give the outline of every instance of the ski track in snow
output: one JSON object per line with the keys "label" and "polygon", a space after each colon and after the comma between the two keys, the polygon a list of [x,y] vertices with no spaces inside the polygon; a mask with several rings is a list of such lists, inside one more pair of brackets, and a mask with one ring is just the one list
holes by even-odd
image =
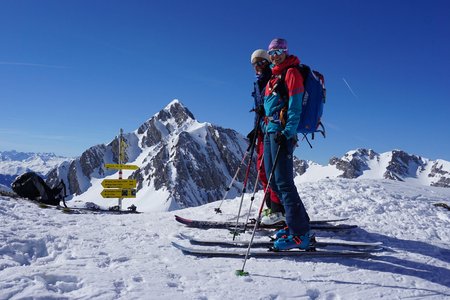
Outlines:
{"label": "ski track in snow", "polygon": [[[174,212],[148,213],[137,215],[69,215],[54,209],[42,209],[27,201],[0,197],[0,299],[265,299],[414,299],[448,299],[450,295],[450,254],[449,211],[432,205],[436,202],[449,202],[450,189],[434,188],[382,180],[329,180],[297,184],[300,194],[312,219],[349,217],[348,224],[360,225],[356,230],[338,233],[316,232],[317,236],[359,241],[382,241],[388,250],[368,259],[352,259],[320,258],[248,259],[245,269],[251,276],[237,277],[233,272],[242,268],[243,260],[234,258],[204,258],[185,255],[169,244],[174,240],[184,243],[177,234],[181,232],[200,237],[230,239],[230,234],[223,230],[203,230],[188,228],[174,221],[174,213],[192,219],[225,220],[235,219],[240,199],[227,200],[222,204],[223,215],[216,215],[213,210],[220,202]],[[252,218],[259,207],[262,194],[258,193],[253,205]],[[250,196],[246,194],[243,210],[248,210]],[[249,239],[251,234],[242,234],[239,239]],[[262,239],[263,232],[258,232],[255,239]]]}

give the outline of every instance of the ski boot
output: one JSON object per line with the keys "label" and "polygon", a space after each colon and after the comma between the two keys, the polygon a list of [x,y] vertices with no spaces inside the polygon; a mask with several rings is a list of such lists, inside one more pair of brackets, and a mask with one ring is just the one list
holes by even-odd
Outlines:
{"label": "ski boot", "polygon": [[311,235],[309,231],[303,235],[291,235],[283,237],[280,238],[275,241],[272,249],[275,251],[280,251],[299,248],[300,249],[307,250],[314,246],[314,242],[315,240],[313,235]]}
{"label": "ski boot", "polygon": [[271,213],[262,217],[261,221],[261,225],[273,225],[284,224],[286,221],[286,219],[284,215],[280,212],[275,212],[277,213]]}
{"label": "ski boot", "polygon": [[277,231],[270,237],[272,241],[275,241],[281,238],[289,236],[289,229],[287,226]]}

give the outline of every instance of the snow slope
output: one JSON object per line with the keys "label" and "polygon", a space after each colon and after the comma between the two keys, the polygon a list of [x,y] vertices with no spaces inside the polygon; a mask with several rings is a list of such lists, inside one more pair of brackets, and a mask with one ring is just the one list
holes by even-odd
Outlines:
{"label": "snow slope", "polygon": [[[222,206],[223,216],[214,213],[217,202],[198,207],[171,212],[155,212],[136,215],[68,215],[54,209],[41,209],[26,201],[0,196],[0,299],[295,299],[448,299],[450,295],[450,211],[431,205],[436,202],[450,202],[450,189],[429,187],[386,180],[371,180],[325,179],[317,182],[298,183],[300,194],[312,219],[340,217],[347,217],[360,228],[344,233],[315,232],[319,237],[323,236],[347,240],[382,241],[389,250],[369,259],[249,259],[245,269],[251,275],[247,277],[237,277],[233,271],[242,268],[243,260],[231,258],[201,258],[184,255],[170,244],[181,232],[202,237],[230,238],[230,234],[222,230],[202,230],[188,228],[174,222],[174,214],[199,219],[224,220],[233,219],[237,212],[240,198],[225,201]],[[254,212],[260,204],[262,194],[258,193],[255,201]],[[250,196],[246,194],[244,208],[248,208]],[[250,234],[243,234],[239,239],[249,239]],[[258,233],[257,239],[262,239],[262,233]]]}

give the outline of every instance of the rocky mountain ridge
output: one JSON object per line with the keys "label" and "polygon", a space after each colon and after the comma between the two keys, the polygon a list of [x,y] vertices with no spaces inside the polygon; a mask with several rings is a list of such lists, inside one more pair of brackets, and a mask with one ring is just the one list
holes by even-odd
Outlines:
{"label": "rocky mountain ridge", "polygon": [[[124,163],[138,165],[140,170],[124,172],[124,178],[133,178],[137,180],[137,199],[125,200],[125,205],[135,204],[142,210],[171,210],[200,205],[222,199],[245,154],[248,143],[242,135],[233,130],[197,121],[192,113],[179,100],[175,100],[132,132],[123,135],[126,145]],[[450,162],[443,160],[431,160],[399,150],[395,150],[379,154],[373,150],[362,148],[347,152],[342,158],[335,157],[331,158],[328,165],[323,166],[316,163],[295,158],[294,167],[297,175],[296,182],[315,181],[326,178],[373,179],[386,179],[400,181],[410,181],[425,185],[440,187],[450,187]],[[51,186],[57,184],[62,179],[66,184],[71,200],[95,202],[99,204],[115,204],[110,200],[101,198],[101,180],[118,178],[117,171],[105,169],[105,164],[118,162],[118,149],[119,139],[117,137],[109,143],[96,145],[83,152],[81,156],[74,159],[61,158],[51,154],[40,155],[49,159],[40,161],[34,168],[16,168],[24,172],[30,170],[39,172],[43,166],[48,166],[48,161],[56,161],[48,175],[47,181]],[[236,180],[230,190],[228,198],[234,197],[241,192],[246,166],[242,164]],[[20,157],[24,162],[28,156],[16,152],[0,152],[0,166],[4,165],[15,158],[17,163]],[[257,172],[252,166],[247,191],[252,191]],[[4,172],[0,169],[0,174],[7,176]]]}
{"label": "rocky mountain ridge", "polygon": [[[395,150],[379,154],[373,150],[362,148],[347,152],[342,158],[334,157],[330,159],[328,166],[321,166],[313,162],[301,161],[296,164],[296,168],[297,174],[306,177],[310,175],[309,172],[316,173],[314,179],[330,177],[354,179],[361,178],[386,179],[400,181],[415,181],[420,184],[439,187],[450,187],[450,162],[438,159],[434,161],[417,155],[407,153],[401,150]],[[318,171],[322,173],[322,176],[317,176]]]}

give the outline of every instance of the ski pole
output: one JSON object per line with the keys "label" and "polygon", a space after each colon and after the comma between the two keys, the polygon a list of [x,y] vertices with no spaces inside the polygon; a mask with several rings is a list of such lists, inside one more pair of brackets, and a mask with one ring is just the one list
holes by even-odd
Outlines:
{"label": "ski pole", "polygon": [[[233,178],[230,184],[226,190],[226,192],[218,207],[214,209],[216,213],[222,213],[221,209],[220,208],[222,205],[232,186],[245,159],[249,152],[251,153],[249,162],[247,166],[247,170],[246,174],[248,174],[248,171],[250,167],[255,146],[257,134],[257,131],[259,127],[259,123],[261,119],[261,115],[258,115],[256,124],[253,132],[255,133],[252,138],[251,142]],[[245,187],[244,185],[244,189],[245,191]]]}
{"label": "ski pole", "polygon": [[259,124],[261,117],[262,116],[258,115],[253,137],[250,146],[250,156],[248,162],[246,173],[244,180],[242,193],[236,223],[235,229],[233,233],[233,240],[234,240],[237,234],[238,227],[243,201],[246,191],[247,181],[248,183],[249,174],[255,148],[256,142],[258,136]]}
{"label": "ski pole", "polygon": [[[263,167],[264,159],[264,150],[260,161],[260,165],[258,167],[258,171],[257,176],[255,180],[254,188],[247,216],[243,230],[244,231],[245,231],[249,222],[249,220],[253,203],[257,189],[257,183],[259,179],[261,171]],[[265,200],[269,195],[269,193],[265,193],[263,199],[264,203],[265,202],[267,201]],[[266,132],[264,135],[264,139],[267,134]]]}
{"label": "ski pole", "polygon": [[234,240],[237,234],[237,230],[238,230],[240,216],[244,197],[246,192],[246,188],[249,176],[249,173],[252,161],[253,155],[254,150],[253,152],[254,146],[251,151],[248,163],[242,191],[241,199],[240,203],[237,217],[236,222],[235,228],[233,234],[233,240]]}
{"label": "ski pole", "polygon": [[273,175],[275,171],[279,156],[281,145],[279,145],[277,151],[270,175],[268,181],[268,183],[265,190],[264,195],[263,201],[261,203],[257,218],[252,234],[246,254],[244,260],[243,264],[242,269],[238,270],[236,270],[235,274],[239,276],[245,276],[249,275],[249,273],[244,271],[245,266],[249,256],[251,248],[255,235],[256,231],[258,228],[261,220],[261,216],[264,205],[264,201],[265,197],[269,190],[269,188]]}
{"label": "ski pole", "polygon": [[[263,152],[259,167],[258,166],[258,171],[254,186],[253,192],[247,216],[243,230],[245,231],[248,223],[252,208],[253,202],[255,198],[255,195],[257,191],[257,185],[263,164],[264,158],[264,152]],[[263,199],[264,203],[265,201],[265,196]]]}
{"label": "ski pole", "polygon": [[248,154],[248,150],[247,152],[245,152],[243,157],[236,171],[236,172],[229,185],[226,189],[226,192],[218,207],[214,209],[216,213],[222,213],[221,209],[220,208],[227,196],[233,184],[236,179],[241,167],[245,160]]}

